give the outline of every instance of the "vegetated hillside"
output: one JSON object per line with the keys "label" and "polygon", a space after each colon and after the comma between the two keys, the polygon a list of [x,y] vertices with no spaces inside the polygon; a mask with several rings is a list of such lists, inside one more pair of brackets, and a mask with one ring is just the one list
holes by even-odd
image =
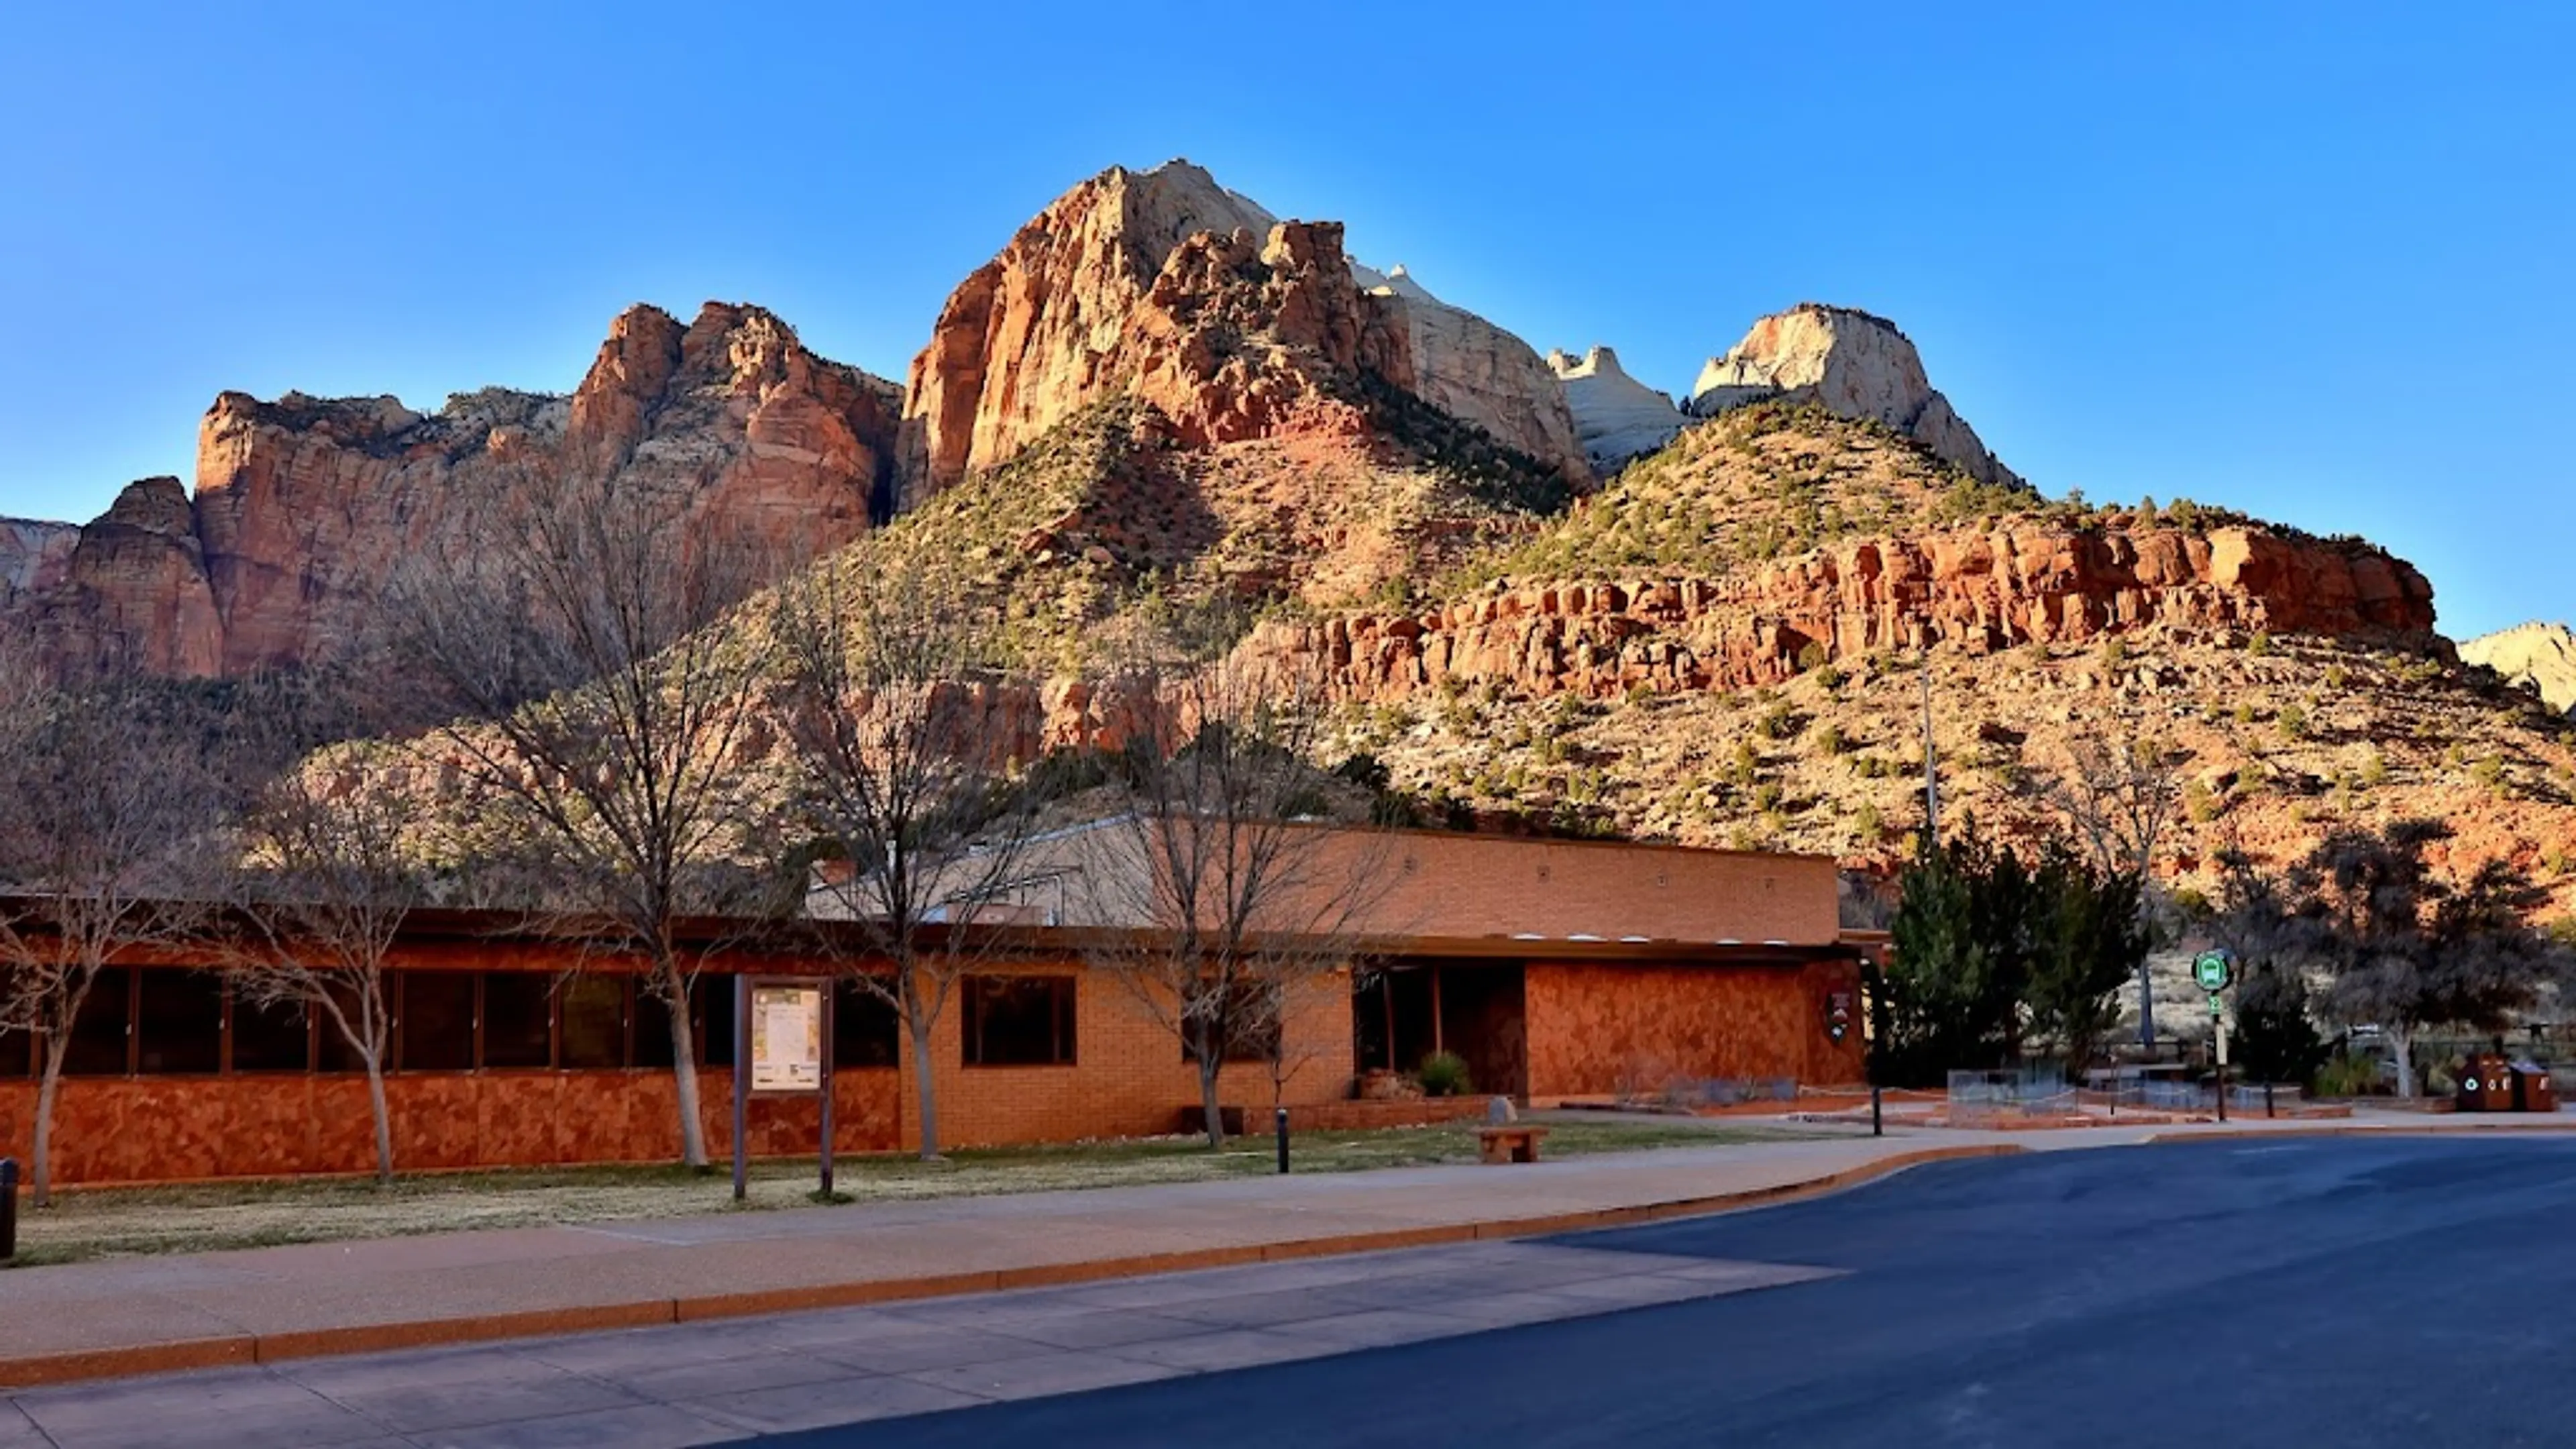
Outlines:
{"label": "vegetated hillside", "polygon": [[1797,409],[1752,408],[1694,428],[1528,539],[1487,553],[1448,578],[1443,602],[1403,618],[1353,616],[1270,631],[1269,647],[1306,655],[1349,695],[1342,744],[1380,759],[1428,817],[1737,846],[1816,850],[1891,865],[1921,821],[1926,682],[1947,818],[1970,811],[2009,834],[2032,839],[2055,819],[2043,787],[2081,743],[2153,739],[2173,751],[2185,789],[2171,866],[2197,876],[2224,846],[2286,860],[2336,825],[2431,814],[2456,823],[2458,855],[2512,854],[2555,883],[2576,869],[2576,747],[2555,712],[2483,671],[2463,668],[2431,629],[2430,591],[2411,568],[2356,540],[2322,540],[2192,504],[2105,510],[1967,479],[1884,429]]}

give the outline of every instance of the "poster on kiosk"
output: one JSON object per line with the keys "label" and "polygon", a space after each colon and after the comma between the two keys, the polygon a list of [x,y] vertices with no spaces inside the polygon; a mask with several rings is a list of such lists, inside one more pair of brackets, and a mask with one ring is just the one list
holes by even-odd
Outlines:
{"label": "poster on kiosk", "polygon": [[818,1164],[821,1199],[836,1200],[833,1187],[834,1108],[829,1047],[833,1031],[831,1002],[827,984],[813,981],[759,981],[737,976],[732,1131],[733,1187],[737,1202],[748,1196],[752,1100],[803,1097],[819,1098]]}
{"label": "poster on kiosk", "polygon": [[818,986],[756,986],[751,993],[751,1091],[760,1094],[815,1094],[823,1090],[823,992]]}

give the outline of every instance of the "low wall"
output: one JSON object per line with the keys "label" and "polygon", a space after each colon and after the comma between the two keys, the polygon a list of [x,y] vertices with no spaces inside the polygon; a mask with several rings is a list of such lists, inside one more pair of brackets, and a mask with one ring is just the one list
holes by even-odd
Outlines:
{"label": "low wall", "polygon": [[[337,1074],[218,1077],[65,1078],[56,1109],[54,1179],[58,1184],[200,1180],[219,1177],[370,1172],[375,1163],[365,1079]],[[667,1069],[624,1070],[398,1074],[385,1081],[398,1169],[424,1170],[679,1160],[675,1080]],[[836,1149],[843,1152],[893,1151],[901,1138],[897,1072],[877,1069],[842,1071],[835,1076]],[[820,1102],[805,1100],[754,1101],[749,1112],[750,1151],[759,1157],[810,1154],[819,1146]],[[26,1159],[31,1149],[36,1083],[16,1080],[0,1084],[0,1154]],[[710,1153],[719,1159],[731,1154],[729,1069],[700,1073],[701,1109]]]}

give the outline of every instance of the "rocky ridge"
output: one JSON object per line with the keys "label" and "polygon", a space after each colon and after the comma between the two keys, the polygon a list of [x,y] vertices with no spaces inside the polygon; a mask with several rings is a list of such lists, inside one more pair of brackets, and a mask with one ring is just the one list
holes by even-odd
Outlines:
{"label": "rocky ridge", "polygon": [[2462,660],[2492,669],[2516,686],[2532,691],[2557,711],[2576,711],[2576,632],[2561,623],[2531,622],[2462,642],[2458,647]]}
{"label": "rocky ridge", "polygon": [[135,483],[19,600],[51,662],[63,672],[127,668],[174,676],[231,676],[314,661],[353,637],[396,561],[444,530],[472,530],[497,492],[541,487],[570,470],[615,475],[619,486],[670,490],[684,497],[696,525],[742,530],[806,558],[860,533],[890,490],[896,418],[892,385],[808,353],[784,324],[757,308],[709,303],[689,325],[647,306],[617,317],[588,375],[569,398],[492,389],[455,397],[437,414],[416,413],[393,399],[317,399],[293,392],[269,403],[238,392],[220,395],[201,423],[194,500],[175,478]]}

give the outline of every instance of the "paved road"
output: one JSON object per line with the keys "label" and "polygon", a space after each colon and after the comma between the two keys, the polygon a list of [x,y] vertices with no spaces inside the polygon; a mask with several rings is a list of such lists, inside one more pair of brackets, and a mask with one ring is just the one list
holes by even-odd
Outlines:
{"label": "paved road", "polygon": [[1364,1445],[2089,1446],[2474,1445],[2576,1444],[2576,1387],[2565,1326],[2576,1286],[2576,1143],[2421,1141],[2217,1142],[1938,1165],[1825,1201],[1581,1238],[1587,1248],[1848,1270],[1804,1284],[1231,1373],[894,1421],[779,1440],[784,1445]]}
{"label": "paved road", "polygon": [[2576,1141],[2244,1140],[2058,1153],[1920,1168],[1885,1183],[1806,1204],[1546,1242],[1493,1242],[895,1305],[77,1385],[0,1398],[0,1449],[176,1449],[186,1445],[657,1446],[762,1440],[773,1445],[1498,1445],[2111,1445],[2576,1445],[2576,1384],[2558,1325],[2576,1287]]}

